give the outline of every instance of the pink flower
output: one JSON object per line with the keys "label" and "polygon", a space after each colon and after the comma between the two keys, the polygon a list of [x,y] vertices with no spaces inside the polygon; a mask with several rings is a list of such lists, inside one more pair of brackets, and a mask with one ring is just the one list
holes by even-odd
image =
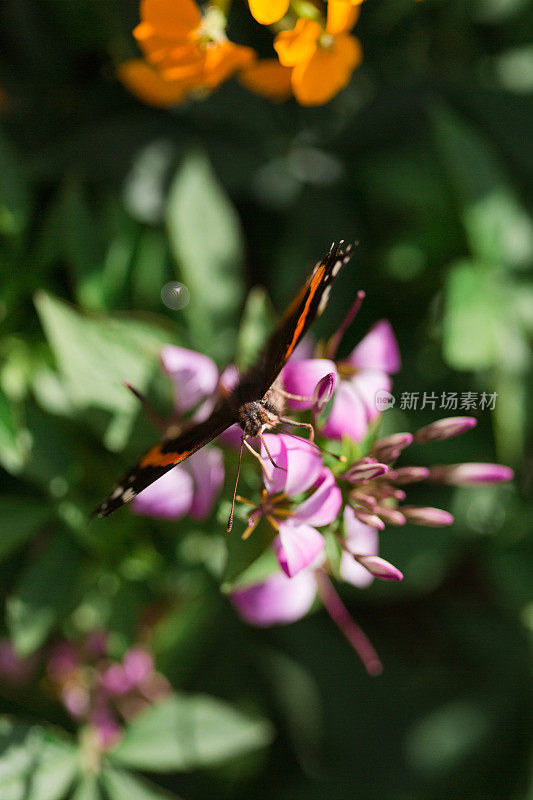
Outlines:
{"label": "pink flower", "polygon": [[[384,319],[375,324],[364,338],[346,359],[336,363],[329,358],[292,360],[285,366],[282,375],[285,388],[289,393],[311,398],[319,381],[330,373],[338,381],[330,413],[322,428],[322,434],[333,439],[341,439],[344,434],[359,442],[364,436],[368,426],[379,414],[375,401],[376,393],[380,390],[389,391],[391,387],[390,374],[397,372],[401,366],[399,350],[390,324]],[[312,407],[312,401],[289,400],[289,405],[297,410]]]}
{"label": "pink flower", "polygon": [[161,350],[161,358],[163,366],[173,383],[175,392],[175,407],[178,413],[182,414],[194,408],[207,397],[214,393],[218,385],[219,375],[216,365],[209,357],[191,350],[181,347],[168,345]]}
{"label": "pink flower", "polygon": [[[342,504],[342,495],[330,470],[323,466],[320,452],[306,440],[283,434],[266,434],[261,447],[261,457],[263,464],[265,488],[261,503],[251,510],[248,528],[243,535],[246,539],[263,515],[278,533],[274,545],[278,561],[284,572],[291,578],[313,562],[324,548],[324,539],[315,526],[324,526],[335,520]],[[298,505],[290,499],[311,490],[312,493]],[[270,456],[277,466],[272,465]]]}
{"label": "pink flower", "polygon": [[230,596],[231,601],[241,616],[247,623],[260,627],[282,624],[287,624],[301,619],[310,609],[315,598],[317,589],[313,571],[303,570],[292,578],[287,577],[284,572],[278,572],[272,575],[264,582],[234,591]]}
{"label": "pink flower", "polygon": [[133,500],[132,509],[137,514],[167,519],[180,519],[189,513],[194,519],[203,520],[209,516],[224,482],[223,453],[216,447],[200,449],[183,464],[175,467],[144,490]]}

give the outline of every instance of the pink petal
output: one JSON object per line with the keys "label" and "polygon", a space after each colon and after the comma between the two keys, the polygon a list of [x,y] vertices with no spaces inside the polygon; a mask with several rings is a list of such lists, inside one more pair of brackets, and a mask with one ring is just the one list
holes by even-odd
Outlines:
{"label": "pink petal", "polygon": [[216,441],[221,443],[229,447],[239,449],[243,432],[241,428],[238,424],[234,424],[217,437]]}
{"label": "pink petal", "polygon": [[322,462],[320,452],[305,439],[284,434],[266,434],[264,438],[275,463],[281,468],[274,468],[267,455],[265,448],[261,444],[261,456],[266,468],[265,485],[270,495],[284,491],[289,497],[306,491],[319,479],[322,468]]}
{"label": "pink petal", "polygon": [[373,555],[377,555],[379,551],[379,535],[376,528],[365,524],[358,519],[351,506],[346,505],[343,514],[343,521],[346,547],[352,554]]}
{"label": "pink petal", "polygon": [[356,390],[351,381],[340,381],[334,396],[332,409],[321,431],[325,437],[341,440],[343,435],[347,435],[356,442],[362,439],[366,433],[368,416],[365,404]]}
{"label": "pink petal", "polygon": [[323,468],[323,472],[319,480],[317,489],[295,509],[295,518],[312,526],[319,526],[326,525],[334,521],[337,517],[342,504],[342,494],[331,471],[327,468]]}
{"label": "pink petal", "polygon": [[192,477],[194,482],[194,491],[190,513],[194,519],[202,520],[208,518],[224,483],[224,465],[222,452],[214,447],[207,447],[200,450],[188,459],[184,466]]}
{"label": "pink petal", "polygon": [[359,369],[381,370],[390,374],[398,372],[401,368],[401,359],[396,339],[390,323],[386,320],[382,320],[375,323],[368,333],[354,349],[346,361]]}
{"label": "pink petal", "polygon": [[132,502],[132,510],[137,514],[151,516],[166,519],[179,519],[190,511],[193,500],[193,481],[190,475],[183,466],[178,465],[141,492]]}
{"label": "pink petal", "polygon": [[319,381],[325,376],[330,373],[337,375],[337,371],[334,362],[328,359],[307,359],[309,360],[290,361],[283,369],[282,376],[284,387],[288,393],[309,397],[309,401],[288,400],[288,404],[291,408],[300,410],[309,409],[313,404],[313,396],[315,388]]}
{"label": "pink petal", "polygon": [[119,696],[129,691],[132,687],[132,682],[130,678],[126,673],[122,664],[116,663],[112,663],[105,671],[100,678],[101,685],[110,696]]}
{"label": "pink petal", "polygon": [[340,574],[343,580],[359,588],[366,588],[373,582],[374,576],[366,569],[351,555],[345,552],[341,555],[340,570]]}
{"label": "pink petal", "polygon": [[363,370],[355,375],[350,382],[355,388],[364,405],[367,416],[367,421],[371,422],[379,416],[380,412],[376,402],[376,395],[378,391],[385,391],[389,392],[393,384],[386,372],[375,370]]}
{"label": "pink petal", "polygon": [[207,356],[185,348],[167,345],[162,349],[161,358],[164,368],[174,384],[176,400],[176,409],[180,414],[188,411],[214,392],[218,383],[218,371],[214,362]]}
{"label": "pink petal", "polygon": [[314,528],[296,519],[284,521],[279,521],[279,538],[277,554],[278,561],[283,570],[288,576],[292,577],[313,562],[324,547],[324,540],[321,534]]}
{"label": "pink petal", "polygon": [[137,686],[142,683],[151,675],[154,670],[154,665],[152,657],[143,647],[131,647],[124,656],[123,661],[123,668],[126,676],[132,686]]}
{"label": "pink petal", "polygon": [[230,599],[240,615],[246,622],[260,627],[294,622],[304,616],[312,606],[316,593],[316,582],[313,571],[304,571],[292,578],[288,578],[283,572],[275,573],[264,582],[232,593]]}
{"label": "pink petal", "polygon": [[315,351],[316,345],[314,338],[309,334],[307,334],[297,346],[290,357],[290,361],[298,361],[306,359],[312,359]]}
{"label": "pink petal", "polygon": [[234,389],[237,384],[239,380],[239,370],[235,365],[231,364],[224,369],[220,375],[219,380],[220,384],[226,392],[230,392]]}

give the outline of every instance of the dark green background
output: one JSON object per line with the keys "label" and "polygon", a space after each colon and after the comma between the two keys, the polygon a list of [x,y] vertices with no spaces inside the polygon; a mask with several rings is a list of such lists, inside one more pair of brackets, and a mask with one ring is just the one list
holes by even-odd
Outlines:
{"label": "dark green background", "polygon": [[[277,106],[250,94],[232,80],[207,100],[162,112],[137,103],[115,79],[115,64],[135,54],[136,3],[123,0],[3,0],[0,21],[0,233],[1,304],[0,443],[3,467],[0,500],[0,578],[6,605],[2,629],[28,651],[59,632],[75,637],[99,623],[114,631],[117,654],[133,641],[139,616],[164,596],[174,601],[154,644],[158,666],[179,690],[203,690],[272,719],[278,733],[272,747],[210,771],[156,777],[161,786],[187,798],[233,797],[422,800],[461,798],[525,800],[528,795],[529,696],[528,639],[533,623],[530,517],[531,461],[526,458],[530,425],[533,228],[530,191],[533,180],[533,7],[525,0],[367,0],[355,31],[364,44],[365,61],[348,88],[326,107],[306,110],[291,102]],[[330,334],[362,287],[368,296],[342,347],[346,353],[376,319],[387,317],[397,334],[405,365],[394,391],[499,392],[495,413],[479,412],[475,431],[442,445],[411,448],[409,462],[503,461],[517,470],[515,485],[455,490],[415,489],[408,499],[449,508],[457,518],[453,529],[392,528],[383,535],[382,553],[405,572],[403,584],[375,584],[365,593],[346,587],[342,595],[383,658],[384,675],[370,679],[323,610],[288,628],[257,631],[241,625],[204,563],[220,551],[223,521],[194,526],[121,516],[87,527],[84,517],[153,435],[119,384],[128,378],[168,406],[168,385],[156,378],[158,345],[166,340],[208,352],[222,364],[234,357],[238,319],[247,289],[263,284],[279,313],[314,261],[338,238],[360,241],[356,257],[339,280],[316,334]],[[23,690],[2,689],[3,706],[9,714],[74,730],[66,716],[37,680]],[[244,4],[234,2],[229,36],[270,55],[270,35],[251,20]],[[191,308],[173,313],[161,304],[160,289],[172,278],[191,286]],[[427,411],[388,413],[390,428],[414,430],[438,416]],[[32,608],[51,607],[52,623],[28,626],[15,610],[21,597]],[[91,332],[50,295],[93,313]],[[54,544],[45,575],[39,573],[40,553]],[[261,338],[261,321],[252,314],[250,330]],[[117,327],[107,328],[104,316],[117,312]],[[196,203],[207,203],[209,214],[198,219]],[[151,190],[153,205],[139,204]]]}

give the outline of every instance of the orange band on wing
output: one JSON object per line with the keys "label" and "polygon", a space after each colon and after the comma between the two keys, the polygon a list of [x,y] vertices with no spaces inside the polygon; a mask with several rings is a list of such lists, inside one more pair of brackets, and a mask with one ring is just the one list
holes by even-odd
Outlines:
{"label": "orange band on wing", "polygon": [[307,299],[303,310],[297,322],[296,328],[293,337],[285,354],[285,359],[289,358],[297,343],[304,327],[309,313],[309,308],[316,293],[321,283],[325,270],[325,264],[321,264],[312,279],[309,288],[309,295]]}
{"label": "orange band on wing", "polygon": [[178,453],[176,452],[162,453],[162,445],[158,444],[149,450],[142,459],[139,465],[142,468],[152,466],[156,467],[163,466],[174,465],[179,463],[189,456],[194,451],[191,449]]}

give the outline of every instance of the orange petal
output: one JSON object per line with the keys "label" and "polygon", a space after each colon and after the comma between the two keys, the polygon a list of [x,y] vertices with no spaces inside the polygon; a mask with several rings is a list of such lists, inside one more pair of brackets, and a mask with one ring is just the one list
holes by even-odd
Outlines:
{"label": "orange petal", "polygon": [[117,75],[122,84],[136,97],[147,104],[158,107],[171,107],[178,104],[185,98],[186,92],[182,85],[166,81],[162,78],[158,71],[141,59],[131,59],[119,65]]}
{"label": "orange petal", "polygon": [[291,79],[291,69],[283,66],[275,59],[262,59],[253,64],[241,72],[239,78],[242,84],[250,90],[256,93],[274,101],[280,102],[289,98],[292,94]]}
{"label": "orange petal", "polygon": [[276,36],[274,43],[274,47],[278,55],[280,63],[284,66],[289,67],[307,61],[313,54],[316,48],[317,41],[322,32],[322,28],[318,22],[311,20],[300,18],[292,31],[283,31]]}
{"label": "orange petal", "polygon": [[181,38],[169,39],[162,37],[155,33],[148,34],[144,29],[142,32],[142,38],[138,33],[138,29],[142,26],[137,26],[134,33],[146,59],[159,68],[180,60],[182,53],[184,58],[190,58],[193,47],[198,49],[196,43],[186,38]]}
{"label": "orange petal", "polygon": [[201,13],[194,0],[142,0],[140,10],[141,21],[152,25],[159,34],[168,38],[182,37],[201,24]]}
{"label": "orange petal", "polygon": [[349,31],[353,28],[361,13],[361,4],[355,5],[347,0],[329,0],[327,11],[327,23],[326,28],[329,33],[336,34]]}
{"label": "orange petal", "polygon": [[208,47],[206,53],[204,85],[209,88],[215,88],[228,79],[237,71],[246,67],[254,61],[255,53],[253,49],[227,41],[214,47]]}
{"label": "orange petal", "polygon": [[261,24],[265,25],[269,25],[279,21],[286,13],[289,7],[289,0],[249,0],[250,11],[255,19]]}
{"label": "orange petal", "polygon": [[318,47],[311,59],[295,67],[292,74],[292,83],[294,94],[299,103],[307,106],[322,105],[330,101],[349,81],[353,71],[362,61],[362,49],[359,40],[350,35],[342,34],[336,37],[331,47]]}

